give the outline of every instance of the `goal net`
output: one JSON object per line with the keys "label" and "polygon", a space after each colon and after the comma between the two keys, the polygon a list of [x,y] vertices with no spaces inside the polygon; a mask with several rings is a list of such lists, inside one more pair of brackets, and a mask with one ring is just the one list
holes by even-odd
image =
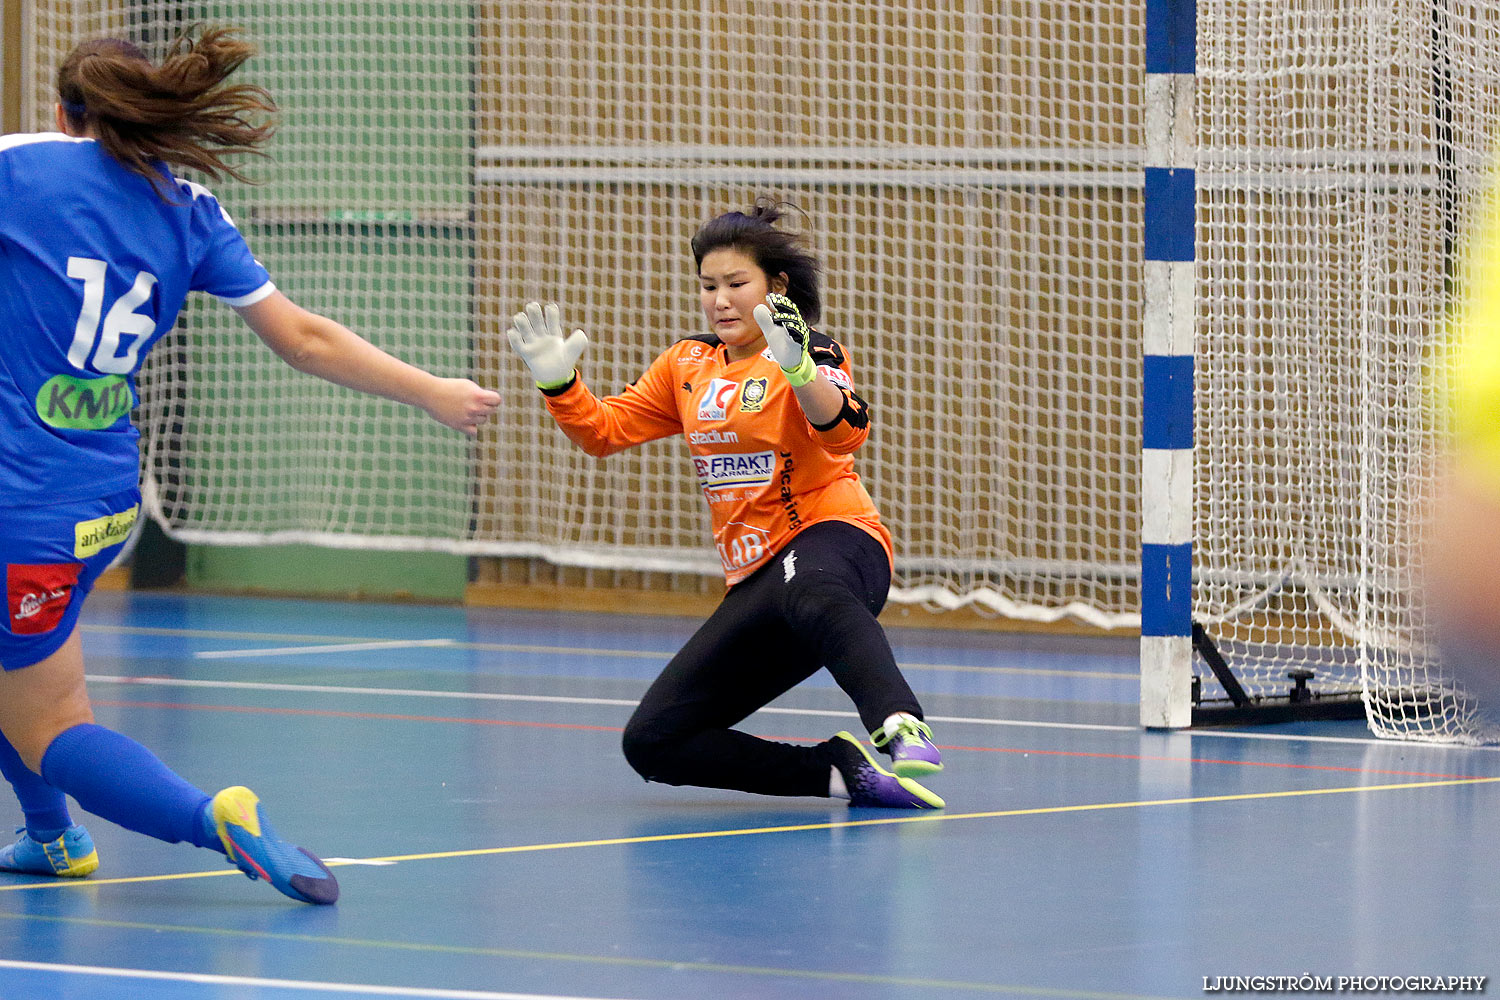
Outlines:
{"label": "goal net", "polygon": [[1462,737],[1470,707],[1436,667],[1419,583],[1421,534],[1446,419],[1431,389],[1463,238],[1482,200],[1500,113],[1500,6],[1463,0],[1383,0],[1358,3],[1216,2],[1199,4],[1197,407],[1194,619],[1206,627],[1250,694],[1286,693],[1291,669],[1312,669],[1322,689],[1361,692],[1372,728],[1382,736]]}
{"label": "goal net", "polygon": [[878,428],[857,466],[898,541],[897,599],[1043,620],[1069,615],[1109,627],[1135,622],[1139,233],[1139,19],[1135,2],[1057,3],[1040,16],[1025,6],[938,3],[622,0],[594,3],[348,2],[327,18],[323,5],[275,3],[36,2],[36,114],[49,113],[51,67],[79,36],[115,30],[159,48],[186,20],[243,25],[264,51],[245,68],[284,108],[271,162],[249,164],[263,186],[213,185],[282,290],[416,364],[498,387],[504,406],[475,448],[422,416],[291,373],[214,302],[195,303],[141,381],[155,512],[179,539],[242,544],[292,542],[535,556],[570,565],[721,574],[681,441],[665,440],[599,463],[577,452],[553,425],[502,335],[511,313],[531,299],[555,300],[592,341],[580,369],[596,391],[617,393],[674,340],[703,331],[688,239],[701,222],[767,194],[785,198],[826,266],[824,330],[845,344]]}
{"label": "goal net", "polygon": [[[1144,0],[1060,0],[1056,2],[621,0],[569,3],[351,0],[326,17],[326,4],[32,0],[28,38],[31,127],[48,127],[55,63],[80,38],[108,31],[157,51],[187,22],[241,24],[263,50],[243,74],[270,89],[284,109],[271,161],[249,165],[264,184],[214,187],[283,291],[416,364],[497,387],[505,402],[475,445],[414,412],[304,378],[277,361],[216,302],[194,302],[141,377],[148,507],[176,538],[211,544],[288,543],[538,557],[567,566],[719,574],[705,515],[680,440],[661,441],[599,463],[574,450],[551,423],[502,335],[510,314],[529,299],[555,300],[592,341],[580,369],[597,392],[618,392],[673,340],[702,330],[687,239],[705,219],[772,193],[792,202],[826,269],[824,330],[847,345],[877,428],[857,464],[898,543],[893,600],[1035,620],[1075,619],[1107,629],[1139,626]],[[1447,689],[1429,662],[1410,539],[1432,469],[1434,413],[1423,369],[1446,308],[1445,270],[1483,171],[1499,88],[1496,29],[1486,4],[1443,0],[1199,2],[1196,617],[1210,628],[1252,692],[1282,687],[1289,667],[1314,665],[1319,682],[1364,691],[1378,733],[1451,737],[1461,729],[1462,703],[1416,712],[1382,699]]]}

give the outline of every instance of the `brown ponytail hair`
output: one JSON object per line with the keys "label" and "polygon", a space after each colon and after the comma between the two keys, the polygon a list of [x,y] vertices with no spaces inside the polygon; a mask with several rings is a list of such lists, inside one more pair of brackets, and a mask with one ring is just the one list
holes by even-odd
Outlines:
{"label": "brown ponytail hair", "polygon": [[256,52],[254,46],[238,38],[239,28],[208,28],[194,39],[191,27],[176,38],[159,67],[152,64],[143,51],[129,42],[111,38],[91,40],[76,47],[59,67],[56,88],[70,127],[81,133],[88,128],[103,148],[127,169],[148,179],[161,197],[167,201],[166,180],[153,165],[154,160],[197,170],[216,180],[224,173],[245,182],[249,179],[222,158],[227,154],[250,153],[265,155],[257,148],[272,136],[275,124],[267,120],[255,123],[250,116],[275,114],[277,107],[266,89],[250,84],[225,85],[224,80]]}

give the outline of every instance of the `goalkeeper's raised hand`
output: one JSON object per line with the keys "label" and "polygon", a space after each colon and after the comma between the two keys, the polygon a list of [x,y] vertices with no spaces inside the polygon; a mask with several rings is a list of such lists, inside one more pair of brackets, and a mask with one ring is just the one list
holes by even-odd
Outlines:
{"label": "goalkeeper's raised hand", "polygon": [[811,330],[803,319],[796,305],[785,295],[773,292],[766,295],[766,304],[754,306],[753,314],[766,339],[773,356],[792,386],[799,387],[810,383],[816,376],[816,366],[810,354]]}
{"label": "goalkeeper's raised hand", "polygon": [[523,311],[514,316],[511,328],[507,332],[507,338],[512,348],[525,361],[539,389],[553,389],[567,385],[575,376],[577,361],[587,345],[587,338],[582,330],[575,330],[564,339],[559,307],[551,302],[544,308],[536,302],[529,302]]}

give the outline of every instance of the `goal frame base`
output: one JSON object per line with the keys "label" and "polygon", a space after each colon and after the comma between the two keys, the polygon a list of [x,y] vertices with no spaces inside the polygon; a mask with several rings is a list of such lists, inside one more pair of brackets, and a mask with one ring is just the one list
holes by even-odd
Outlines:
{"label": "goal frame base", "polygon": [[1286,674],[1291,685],[1286,695],[1250,696],[1244,689],[1204,627],[1195,621],[1192,627],[1192,644],[1226,692],[1227,697],[1222,699],[1206,699],[1202,697],[1201,678],[1195,674],[1192,680],[1190,727],[1239,724],[1259,725],[1298,721],[1363,720],[1367,717],[1363,695],[1357,690],[1314,692],[1306,686],[1315,674],[1309,669],[1292,669]]}

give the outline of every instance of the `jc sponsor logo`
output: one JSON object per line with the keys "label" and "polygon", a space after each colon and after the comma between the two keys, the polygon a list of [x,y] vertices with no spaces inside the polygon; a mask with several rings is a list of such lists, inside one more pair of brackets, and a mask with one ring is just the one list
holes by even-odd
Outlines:
{"label": "jc sponsor logo", "polygon": [[729,380],[714,378],[709,384],[699,403],[697,419],[701,421],[722,420],[726,419],[728,405],[738,390],[738,383]]}
{"label": "jc sponsor logo", "polygon": [[35,565],[10,563],[6,569],[7,596],[10,630],[17,635],[38,635],[56,628],[68,606],[71,595],[83,567],[81,563]]}

